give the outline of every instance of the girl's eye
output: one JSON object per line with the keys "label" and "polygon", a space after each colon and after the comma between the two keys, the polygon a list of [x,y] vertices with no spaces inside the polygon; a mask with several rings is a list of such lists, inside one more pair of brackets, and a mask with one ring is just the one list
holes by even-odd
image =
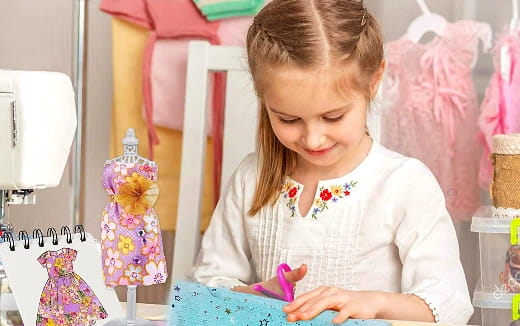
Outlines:
{"label": "girl's eye", "polygon": [[279,118],[280,122],[287,124],[293,124],[298,122],[299,120],[299,118],[291,119],[284,119],[280,117]]}
{"label": "girl's eye", "polygon": [[339,115],[341,116],[333,117],[323,117],[323,119],[327,122],[332,123],[340,121],[344,116],[345,115]]}

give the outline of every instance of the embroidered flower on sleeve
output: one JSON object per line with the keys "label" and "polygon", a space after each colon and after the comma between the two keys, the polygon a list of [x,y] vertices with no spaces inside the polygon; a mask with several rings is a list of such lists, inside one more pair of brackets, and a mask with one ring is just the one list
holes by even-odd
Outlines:
{"label": "embroidered flower on sleeve", "polygon": [[159,193],[159,189],[157,183],[135,172],[133,172],[131,176],[125,178],[125,183],[119,185],[115,201],[121,204],[127,213],[135,215],[141,215],[145,214],[147,210],[155,204]]}

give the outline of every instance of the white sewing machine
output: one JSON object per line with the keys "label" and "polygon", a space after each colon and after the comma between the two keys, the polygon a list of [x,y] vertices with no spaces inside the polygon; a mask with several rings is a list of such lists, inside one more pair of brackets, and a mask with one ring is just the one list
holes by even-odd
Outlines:
{"label": "white sewing machine", "polygon": [[69,77],[62,73],[0,70],[0,224],[5,216],[7,205],[34,203],[33,190],[54,187],[59,184],[67,161],[75,133],[77,122],[73,87]]}
{"label": "white sewing machine", "polygon": [[[6,222],[8,205],[21,204],[35,204],[33,190],[54,187],[59,184],[66,164],[75,134],[77,124],[74,91],[69,77],[62,73],[48,72],[20,71],[0,70],[0,231],[10,230]],[[5,300],[8,296],[2,295],[0,310],[11,310],[13,303]],[[3,268],[0,261],[0,278],[2,278]]]}

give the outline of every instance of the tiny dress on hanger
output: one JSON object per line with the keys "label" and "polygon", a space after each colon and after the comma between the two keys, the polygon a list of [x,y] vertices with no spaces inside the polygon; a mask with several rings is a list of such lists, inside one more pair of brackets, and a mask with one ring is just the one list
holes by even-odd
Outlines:
{"label": "tiny dress on hanger", "polygon": [[157,199],[159,191],[157,184],[157,165],[147,161],[143,163],[127,163],[113,160],[107,162],[104,167],[102,182],[111,199],[103,211],[103,219],[101,223],[101,234],[102,256],[105,284],[111,287],[119,285],[148,285],[165,283],[167,276],[166,265],[159,222],[153,207]]}

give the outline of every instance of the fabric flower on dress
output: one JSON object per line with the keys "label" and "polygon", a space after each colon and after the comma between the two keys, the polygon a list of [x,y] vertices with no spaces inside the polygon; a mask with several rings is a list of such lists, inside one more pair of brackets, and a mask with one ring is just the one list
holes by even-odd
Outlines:
{"label": "fabric flower on dress", "polygon": [[164,283],[166,279],[167,275],[166,274],[165,265],[164,261],[160,261],[157,265],[155,262],[151,261],[145,267],[147,273],[148,273],[144,278],[143,280],[145,285],[153,284],[157,284]]}
{"label": "fabric flower on dress", "polygon": [[120,235],[120,240],[118,243],[118,247],[124,255],[127,255],[128,253],[133,251],[135,247],[132,238],[128,236]]}
{"label": "fabric flower on dress", "polygon": [[142,267],[131,264],[129,264],[127,268],[126,270],[125,268],[124,275],[128,278],[130,282],[142,281],[143,276],[142,275]]}
{"label": "fabric flower on dress", "polygon": [[114,167],[113,171],[117,173],[115,174],[120,174],[125,176],[128,175],[128,170],[134,168],[135,164],[133,163],[121,163],[119,164],[115,164]]}
{"label": "fabric flower on dress", "polygon": [[141,250],[141,254],[145,256],[147,256],[151,259],[155,259],[155,257],[161,254],[161,244],[158,236],[154,236],[151,240],[146,242],[146,244]]}
{"label": "fabric flower on dress", "polygon": [[115,201],[122,205],[122,206],[127,213],[135,215],[142,215],[146,213],[146,211],[154,205],[157,199],[159,192],[158,184],[144,177],[136,172],[133,172],[131,176],[125,178],[126,183],[119,185],[117,193],[115,196]]}
{"label": "fabric flower on dress", "polygon": [[135,227],[139,225],[141,221],[139,218],[139,216],[130,214],[122,213],[120,219],[119,218],[119,223],[123,226],[129,229],[129,230],[133,230]]}
{"label": "fabric flower on dress", "polygon": [[111,275],[113,274],[115,270],[121,269],[123,262],[119,259],[120,253],[117,251],[113,251],[110,247],[107,251],[107,257],[104,264],[107,268],[108,266],[107,272],[110,276]]}
{"label": "fabric flower on dress", "polygon": [[101,240],[107,240],[112,241],[115,239],[115,235],[114,231],[116,230],[116,224],[113,222],[109,220],[108,212],[105,209],[103,212],[103,219],[101,225]]}
{"label": "fabric flower on dress", "polygon": [[144,229],[147,232],[152,232],[156,234],[160,233],[159,232],[158,224],[157,222],[157,218],[153,212],[152,212],[148,215],[144,215],[143,217],[143,221],[146,223]]}

